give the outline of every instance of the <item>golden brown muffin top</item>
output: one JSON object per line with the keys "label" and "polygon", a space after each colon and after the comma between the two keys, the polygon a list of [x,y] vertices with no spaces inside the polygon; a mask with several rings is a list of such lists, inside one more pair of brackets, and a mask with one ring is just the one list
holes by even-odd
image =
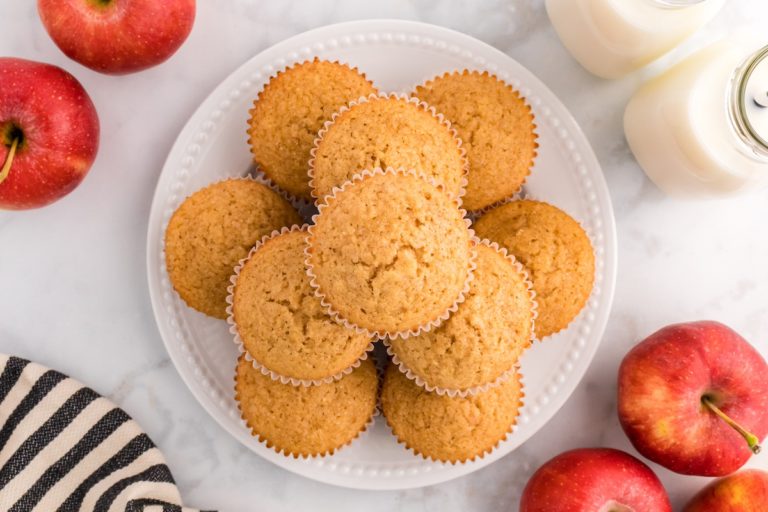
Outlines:
{"label": "golden brown muffin top", "polygon": [[411,172],[379,169],[355,177],[321,205],[310,232],[307,264],[313,285],[324,298],[331,312],[363,330],[381,336],[407,335],[443,321],[460,300],[467,289],[475,254],[469,229],[457,202],[433,184]]}
{"label": "golden brown muffin top", "polygon": [[522,266],[496,246],[485,241],[477,247],[477,266],[468,294],[455,313],[438,328],[404,340],[398,339],[390,342],[393,355],[411,374],[429,389],[437,388],[447,391],[465,391],[492,384],[513,369],[523,351],[532,343],[535,309],[530,282]]}
{"label": "golden brown muffin top", "polygon": [[241,268],[233,290],[233,320],[239,337],[248,353],[261,365],[280,376],[306,381],[328,380],[332,377],[341,377],[341,372],[348,369],[360,359],[371,345],[371,338],[345,327],[326,314],[310,286],[304,263],[307,232],[306,225],[303,229],[296,227],[266,240],[251,252],[249,258]]}
{"label": "golden brown muffin top", "polygon": [[272,181],[295,197],[311,200],[308,173],[308,163],[314,140],[325,121],[330,119],[332,114],[351,101],[378,91],[359,71],[344,64],[316,59],[297,64],[282,71],[270,79],[254,103],[249,124],[249,141],[255,162]]}
{"label": "golden brown muffin top", "polygon": [[466,194],[463,200],[465,208],[473,211],[480,210],[515,194],[521,188],[532,168],[538,146],[533,112],[522,96],[509,85],[486,72],[466,71],[449,73],[431,80],[416,88],[414,95],[432,106],[452,123],[462,141],[468,157],[470,167]]}
{"label": "golden brown muffin top", "polygon": [[390,365],[387,369],[382,390],[382,411],[395,436],[410,449],[426,458],[447,462],[464,462],[489,453],[512,431],[522,405],[522,386],[517,373],[496,387],[474,396],[456,397],[429,392],[417,385],[398,370],[396,366]]}
{"label": "golden brown muffin top", "polygon": [[595,263],[594,254],[589,238],[578,222],[556,207],[540,201],[521,200],[511,202],[493,209],[476,221],[474,227],[479,236],[495,241],[504,247],[522,263],[529,272],[534,288],[538,305],[538,317],[536,323],[536,335],[541,339],[565,328],[583,308],[590,296],[594,281]]}
{"label": "golden brown muffin top", "polygon": [[264,236],[275,230],[302,222],[299,214],[286,200],[263,184],[247,179],[234,178],[212,184],[194,193],[181,204],[170,219],[165,235],[165,253],[167,270],[174,288],[188,305],[210,316],[226,319],[226,303],[227,291],[234,268],[242,258],[246,257],[252,246]]}
{"label": "golden brown muffin top", "polygon": [[322,198],[330,193],[333,187],[341,185],[362,169],[383,168],[387,167],[413,169],[443,185],[451,197],[458,197],[466,184],[468,164],[460,142],[448,123],[425,104],[411,98],[391,96],[372,96],[345,108],[321,131],[310,167],[312,193],[315,198]]}
{"label": "golden brown muffin top", "polygon": [[330,454],[355,439],[367,426],[374,414],[377,401],[378,379],[374,365],[370,360],[366,360],[350,374],[337,381],[331,383],[308,387],[285,384],[264,375],[241,355],[237,364],[235,380],[235,396],[243,419],[256,437],[279,453],[300,457]]}

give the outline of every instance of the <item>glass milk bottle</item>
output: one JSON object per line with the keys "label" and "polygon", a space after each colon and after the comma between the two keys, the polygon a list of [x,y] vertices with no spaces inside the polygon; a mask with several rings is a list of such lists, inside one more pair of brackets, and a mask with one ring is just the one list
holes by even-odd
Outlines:
{"label": "glass milk bottle", "polygon": [[629,102],[624,115],[625,134],[635,157],[650,179],[668,194],[679,197],[700,198],[726,196],[764,186],[768,181],[768,46],[763,49],[753,38],[735,36],[718,42],[696,53],[642,86]]}
{"label": "glass milk bottle", "polygon": [[726,0],[546,0],[546,8],[550,19],[562,42],[574,57],[590,72],[604,78],[618,78],[653,61],[672,49],[709,21],[724,4]]}

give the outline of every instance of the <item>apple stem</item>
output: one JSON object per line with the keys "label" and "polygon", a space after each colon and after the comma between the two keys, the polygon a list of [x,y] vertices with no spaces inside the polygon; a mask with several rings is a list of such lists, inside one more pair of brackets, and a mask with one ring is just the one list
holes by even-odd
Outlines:
{"label": "apple stem", "polygon": [[0,172],[0,183],[2,183],[7,177],[9,175],[11,166],[19,143],[19,138],[15,137],[13,140],[9,150],[4,164]]}
{"label": "apple stem", "polygon": [[755,454],[759,454],[761,450],[760,441],[755,435],[749,432],[729,417],[712,402],[708,397],[704,396],[702,399],[702,403],[708,407],[711,411],[741,435],[747,442],[751,451]]}

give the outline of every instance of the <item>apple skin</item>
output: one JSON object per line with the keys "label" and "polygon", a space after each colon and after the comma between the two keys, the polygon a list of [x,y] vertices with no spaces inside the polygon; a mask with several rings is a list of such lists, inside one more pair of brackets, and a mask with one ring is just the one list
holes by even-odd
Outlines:
{"label": "apple skin", "polygon": [[195,0],[38,0],[38,11],[43,24],[56,45],[70,58],[96,71],[108,74],[125,74],[139,71],[160,64],[172,56],[187,38],[194,23],[196,7]]}
{"label": "apple skin", "polygon": [[682,512],[751,512],[768,510],[768,472],[757,470],[745,470],[719,480],[706,487],[695,496],[684,508]]}
{"label": "apple skin", "polygon": [[721,476],[732,473],[744,465],[752,454],[745,440],[734,430],[702,403],[702,396],[708,396],[725,414],[762,440],[768,432],[768,365],[758,352],[738,334],[723,324],[709,321],[670,325],[651,335],[632,349],[625,357],[620,367],[618,389],[618,412],[622,427],[636,449],[645,457],[677,473],[704,476]]}
{"label": "apple skin", "polygon": [[100,126],[97,112],[89,96],[80,83],[67,71],[52,65],[15,58],[0,57],[0,168],[6,161],[14,134],[22,133],[23,141],[18,147],[6,179],[0,183],[0,209],[22,210],[44,206],[71,192],[83,179],[91,167],[98,151]]}
{"label": "apple skin", "polygon": [[671,512],[672,508],[667,494],[660,481],[650,468],[636,458],[622,451],[606,448],[588,448],[569,451],[557,456],[546,463],[534,473],[523,491],[519,512],[611,512],[636,511]]}

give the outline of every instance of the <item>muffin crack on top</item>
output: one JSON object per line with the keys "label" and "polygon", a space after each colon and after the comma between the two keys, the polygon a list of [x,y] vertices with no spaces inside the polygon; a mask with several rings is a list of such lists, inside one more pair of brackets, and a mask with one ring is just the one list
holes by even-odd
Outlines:
{"label": "muffin crack on top", "polygon": [[417,264],[416,272],[417,277],[423,276],[425,270],[427,270],[432,266],[429,260],[424,257],[424,250],[419,248],[408,242],[401,239],[397,240],[391,239],[390,242],[392,246],[397,247],[397,251],[392,258],[388,262],[377,264],[368,264],[360,260],[360,263],[369,269],[368,279],[371,284],[375,283],[378,277],[383,273],[395,269],[399,263],[409,260],[409,256],[413,256],[412,260],[415,260]]}

